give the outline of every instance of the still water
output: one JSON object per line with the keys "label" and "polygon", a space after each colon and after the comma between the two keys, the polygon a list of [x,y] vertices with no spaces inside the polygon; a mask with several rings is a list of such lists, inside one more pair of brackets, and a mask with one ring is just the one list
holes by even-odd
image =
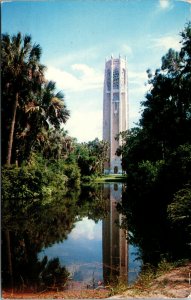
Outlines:
{"label": "still water", "polygon": [[74,283],[80,283],[85,286],[96,287],[99,282],[106,285],[113,280],[120,279],[128,283],[134,282],[140,270],[141,262],[138,258],[139,249],[127,243],[127,238],[130,233],[120,228],[122,218],[117,209],[117,203],[120,203],[123,189],[123,183],[108,183],[106,184],[98,184],[94,186],[82,187],[81,190],[72,190],[62,195],[58,194],[53,198],[28,200],[18,199],[11,199],[3,204],[2,237],[2,274],[4,286],[37,286],[41,288],[54,283],[56,277],[56,283],[63,283],[63,278],[67,278],[65,268],[70,272],[70,282]]}
{"label": "still water", "polygon": [[121,199],[123,185],[120,183],[109,183],[103,185],[102,190],[104,197],[107,212],[104,218],[96,222],[90,218],[84,217],[79,221],[74,224],[74,228],[70,233],[65,241],[59,243],[55,243],[50,247],[45,248],[38,254],[40,260],[46,255],[50,259],[58,257],[61,264],[67,268],[71,275],[72,281],[77,281],[89,285],[95,285],[100,281],[107,284],[109,280],[119,278],[128,283],[132,283],[136,278],[140,270],[141,262],[138,258],[138,248],[135,247],[127,243],[127,238],[128,232],[120,229],[120,226],[122,217],[117,210],[116,205]]}

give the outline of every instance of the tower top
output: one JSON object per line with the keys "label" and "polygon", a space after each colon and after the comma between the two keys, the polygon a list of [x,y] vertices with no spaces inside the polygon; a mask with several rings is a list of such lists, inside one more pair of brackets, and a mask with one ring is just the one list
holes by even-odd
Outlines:
{"label": "tower top", "polygon": [[110,59],[107,58],[109,57],[105,57],[105,63],[112,61],[117,61],[115,62],[119,61],[123,61],[127,62],[127,56],[122,57],[120,53],[117,59],[117,57],[115,58],[112,53]]}

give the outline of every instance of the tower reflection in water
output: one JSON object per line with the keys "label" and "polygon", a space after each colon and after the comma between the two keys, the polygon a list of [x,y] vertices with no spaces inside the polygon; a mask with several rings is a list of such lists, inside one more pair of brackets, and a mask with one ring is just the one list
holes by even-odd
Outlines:
{"label": "tower reflection in water", "polygon": [[103,221],[102,230],[103,264],[103,275],[104,283],[106,284],[109,282],[118,280],[128,282],[128,252],[127,235],[127,231],[121,229],[119,225],[121,225],[122,215],[118,213],[116,208],[117,202],[121,201],[122,189],[122,183],[111,183],[109,184],[105,184],[104,189],[105,197],[107,198],[108,212],[109,212],[107,216]]}

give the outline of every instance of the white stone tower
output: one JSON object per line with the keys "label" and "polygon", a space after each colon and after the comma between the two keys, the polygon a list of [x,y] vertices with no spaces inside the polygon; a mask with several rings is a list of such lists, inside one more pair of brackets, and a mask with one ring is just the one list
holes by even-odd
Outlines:
{"label": "white stone tower", "polygon": [[116,59],[112,57],[110,60],[106,61],[105,66],[104,90],[103,101],[103,139],[109,142],[110,146],[109,159],[109,163],[105,164],[104,173],[113,173],[118,174],[122,173],[121,161],[121,157],[117,156],[116,153],[117,148],[121,145],[121,140],[117,141],[115,138],[119,133],[128,129],[128,112],[127,79],[127,60],[120,57]]}

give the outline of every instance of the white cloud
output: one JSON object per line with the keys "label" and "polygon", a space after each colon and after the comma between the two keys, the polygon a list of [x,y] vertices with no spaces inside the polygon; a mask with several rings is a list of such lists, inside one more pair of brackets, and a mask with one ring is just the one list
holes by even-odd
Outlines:
{"label": "white cloud", "polygon": [[77,138],[79,142],[90,141],[97,137],[102,140],[102,106],[102,102],[103,80],[103,72],[93,68],[85,64],[77,64],[77,63],[70,66],[69,71],[64,71],[58,68],[50,66],[47,71],[46,75],[46,79],[55,81],[57,88],[63,90],[65,94],[66,98],[66,102],[67,106],[71,113],[71,115],[64,128],[68,131],[70,135]]}
{"label": "white cloud", "polygon": [[78,78],[80,81],[81,86],[81,90],[92,89],[102,88],[103,84],[104,77],[102,72],[99,72],[99,71],[84,64],[75,64],[71,66],[74,71],[78,71],[81,73]]}
{"label": "white cloud", "polygon": [[47,70],[45,75],[46,79],[55,81],[57,85],[58,88],[61,89],[68,90],[79,87],[80,86],[80,82],[76,77],[69,73],[61,70],[57,68],[49,66]]}
{"label": "white cloud", "polygon": [[73,64],[71,67],[71,72],[64,71],[56,67],[50,66],[48,68],[45,76],[48,80],[52,80],[56,82],[59,89],[63,89],[65,91],[83,91],[91,89],[97,89],[102,87],[103,83],[103,74],[97,70],[94,69],[84,64]]}
{"label": "white cloud", "polygon": [[102,238],[102,227],[98,225],[102,224],[100,222],[97,224],[92,220],[91,220],[86,217],[81,221],[79,221],[76,225],[76,226],[72,231],[69,237],[75,240],[84,238],[90,240],[101,240]]}
{"label": "white cloud", "polygon": [[137,87],[133,87],[129,89],[129,93],[131,98],[135,98],[135,96],[140,98],[139,100],[141,101],[145,94],[148,90],[149,89],[147,85],[143,84]]}
{"label": "white cloud", "polygon": [[151,48],[159,48],[159,49],[167,51],[168,49],[172,48],[178,51],[180,50],[181,46],[179,42],[179,38],[178,36],[176,37],[170,36],[167,36],[158,38],[152,40],[151,43],[152,44]]}
{"label": "white cloud", "polygon": [[94,69],[84,64],[73,64],[72,67],[73,70],[81,71],[82,72],[82,76],[84,77],[86,76],[90,76],[94,75]]}
{"label": "white cloud", "polygon": [[171,9],[173,6],[172,2],[170,1],[172,0],[159,0],[159,7],[164,10],[169,9]]}
{"label": "white cloud", "polygon": [[147,73],[145,72],[141,72],[129,71],[128,74],[129,81],[132,85],[132,83],[135,84],[143,85],[144,83],[147,79]]}
{"label": "white cloud", "polygon": [[[65,129],[68,130],[69,134],[77,138],[79,142],[86,142],[92,140],[97,137],[102,140],[102,109],[99,111],[93,111],[87,108],[86,109],[87,110],[82,110],[83,108],[82,106],[81,110],[76,109],[72,114],[71,112],[71,118],[70,118],[65,126]],[[85,104],[84,107],[85,108]]]}

